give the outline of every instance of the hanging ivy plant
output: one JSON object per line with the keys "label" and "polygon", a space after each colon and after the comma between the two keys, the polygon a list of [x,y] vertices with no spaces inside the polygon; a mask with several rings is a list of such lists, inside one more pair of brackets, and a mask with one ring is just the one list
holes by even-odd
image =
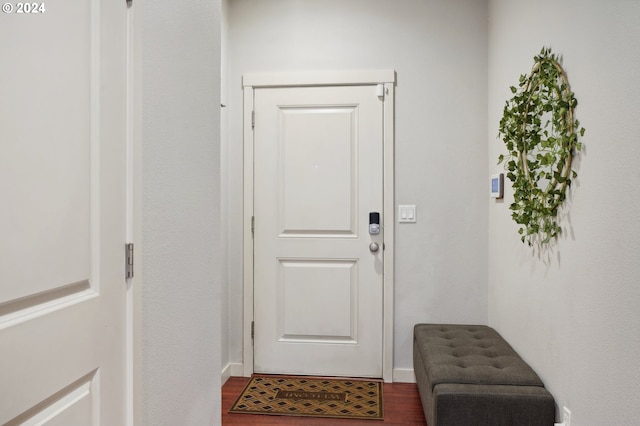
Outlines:
{"label": "hanging ivy plant", "polygon": [[514,201],[510,206],[513,220],[520,225],[521,242],[547,244],[562,232],[558,222],[558,211],[566,196],[566,191],[578,174],[572,168],[572,161],[576,151],[581,151],[582,145],[577,136],[583,136],[585,131],[574,117],[574,109],[577,105],[577,101],[569,86],[566,74],[561,65],[561,59],[548,48],[543,48],[538,56],[534,56],[534,65],[529,75],[520,75],[518,87],[510,87],[514,96],[506,102],[499,128],[499,135],[505,143],[508,153],[499,155],[498,164],[503,163],[514,192]]}

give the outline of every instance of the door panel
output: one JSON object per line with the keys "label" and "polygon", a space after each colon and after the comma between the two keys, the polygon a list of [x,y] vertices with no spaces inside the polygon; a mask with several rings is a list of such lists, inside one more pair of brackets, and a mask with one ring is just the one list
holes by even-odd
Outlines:
{"label": "door panel", "polygon": [[[357,126],[356,106],[339,107],[295,107],[279,108],[279,134],[283,135],[279,142],[283,145],[278,148],[283,155],[281,175],[280,209],[283,236],[322,235],[355,234],[355,212],[357,189],[357,150],[356,141],[353,134]],[[317,132],[306,132],[315,128]]]}
{"label": "door panel", "polygon": [[92,425],[101,424],[125,424],[125,283],[124,279],[126,127],[125,104],[126,2],[68,0],[64,2],[44,3],[45,9],[38,15],[3,14],[0,18],[0,39],[7,41],[3,45],[3,65],[0,71],[0,269],[0,424]]}
{"label": "door panel", "polygon": [[2,203],[7,207],[2,209],[1,226],[12,232],[2,233],[4,241],[11,248],[3,259],[3,279],[14,284],[2,288],[0,304],[89,281],[90,229],[90,143],[91,98],[87,90],[90,86],[90,74],[87,70],[91,63],[91,3],[75,0],[62,5],[64,12],[50,11],[40,15],[5,15],[1,17],[3,40],[12,40],[3,45],[3,64],[13,64],[12,68],[3,65],[0,102],[2,142],[0,161]]}
{"label": "door panel", "polygon": [[368,212],[381,212],[383,207],[382,184],[383,160],[382,102],[376,95],[375,86],[343,86],[337,87],[255,88],[254,173],[255,256],[254,277],[255,323],[254,372],[275,373],[382,377],[382,251],[370,252],[369,243],[376,242],[382,247],[383,235],[368,235]]}
{"label": "door panel", "polygon": [[[358,286],[357,260],[279,259],[281,272],[278,282],[278,306],[282,308],[277,311],[279,328],[280,342],[341,342],[357,343],[357,326]],[[313,300],[313,304],[300,302],[305,300]],[[325,314],[331,311],[331,315]]]}
{"label": "door panel", "polygon": [[48,407],[25,424],[27,425],[60,426],[77,425],[81,424],[91,418],[91,414],[94,410],[93,399],[94,395],[91,394],[91,382],[86,382],[57,400],[54,404]]}

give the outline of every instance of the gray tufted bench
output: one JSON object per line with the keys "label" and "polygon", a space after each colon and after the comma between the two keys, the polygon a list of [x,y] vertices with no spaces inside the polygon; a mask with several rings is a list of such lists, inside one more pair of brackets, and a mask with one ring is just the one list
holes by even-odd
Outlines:
{"label": "gray tufted bench", "polygon": [[423,409],[429,426],[553,426],[555,419],[555,403],[553,397],[545,388],[539,377],[495,330],[486,326],[462,325],[419,324],[414,327],[413,364]]}

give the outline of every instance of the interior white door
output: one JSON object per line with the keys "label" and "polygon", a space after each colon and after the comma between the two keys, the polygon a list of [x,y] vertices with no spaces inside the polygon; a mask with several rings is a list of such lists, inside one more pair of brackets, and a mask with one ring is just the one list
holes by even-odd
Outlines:
{"label": "interior white door", "polygon": [[373,377],[382,377],[383,331],[383,231],[375,235],[369,234],[369,212],[383,212],[383,101],[376,95],[376,85],[361,86],[256,88],[254,94],[255,121],[254,138],[254,209],[255,223],[254,246],[254,371],[262,373]]}
{"label": "interior white door", "polygon": [[88,0],[64,0],[32,4],[6,3],[0,18],[0,256],[0,425],[53,425],[76,426],[125,424],[125,307],[126,285],[124,274],[126,145],[126,31],[127,5],[125,1]]}

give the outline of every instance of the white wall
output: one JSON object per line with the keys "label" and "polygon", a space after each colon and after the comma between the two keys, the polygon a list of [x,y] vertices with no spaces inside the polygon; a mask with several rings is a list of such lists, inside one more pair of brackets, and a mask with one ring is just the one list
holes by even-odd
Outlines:
{"label": "white wall", "polygon": [[175,3],[165,0],[143,2],[142,17],[142,213],[143,275],[142,290],[143,424],[158,426],[190,425],[197,426],[219,424],[220,416],[220,278],[220,142],[219,104],[220,100],[220,0]]}
{"label": "white wall", "polygon": [[489,290],[490,322],[539,373],[560,407],[567,406],[572,410],[572,425],[638,425],[640,410],[637,401],[640,390],[640,284],[640,140],[640,83],[640,2],[623,0],[607,1],[535,1],[492,0],[490,4],[489,71],[489,172],[495,171],[498,154],[504,152],[503,145],[496,137],[504,103],[511,96],[509,85],[516,85],[520,74],[528,73],[533,63],[533,56],[545,45],[564,56],[564,66],[579,103],[575,113],[586,130],[583,140],[586,148],[577,165],[578,177],[570,193],[564,234],[552,252],[539,257],[520,242],[508,210],[513,194],[508,190],[504,203],[489,202]]}
{"label": "white wall", "polygon": [[487,2],[474,0],[443,1],[439,0],[329,0],[315,1],[293,0],[231,0],[229,4],[229,73],[228,98],[229,135],[223,160],[228,168],[227,206],[229,249],[229,352],[223,363],[242,363],[242,116],[241,77],[244,72],[269,71],[375,69],[396,69],[398,77],[396,104],[396,204],[417,204],[419,223],[397,225],[396,246],[396,263],[394,368],[412,369],[412,326],[419,322],[487,323],[487,311],[487,150],[485,140],[487,129]]}

